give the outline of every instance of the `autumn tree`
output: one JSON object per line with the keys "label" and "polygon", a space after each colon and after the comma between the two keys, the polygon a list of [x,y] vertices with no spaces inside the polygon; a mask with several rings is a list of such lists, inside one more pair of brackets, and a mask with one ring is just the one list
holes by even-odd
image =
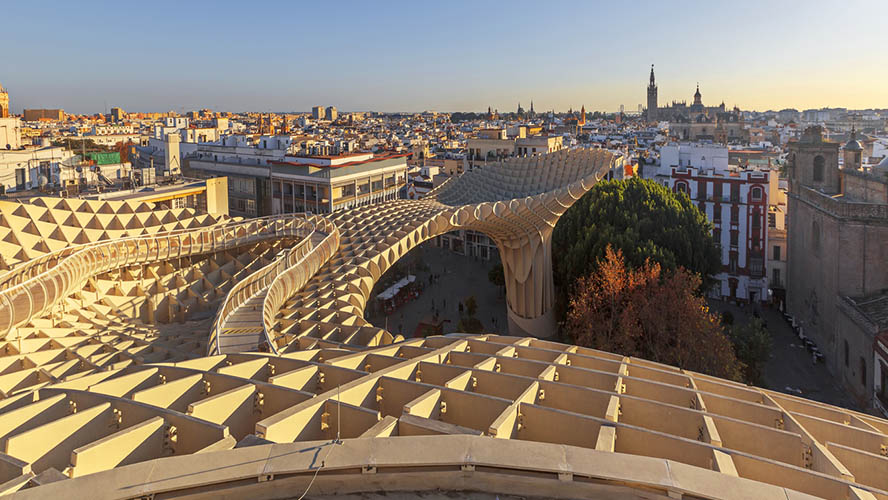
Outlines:
{"label": "autumn tree", "polygon": [[634,269],[628,269],[622,251],[607,246],[604,258],[598,261],[596,271],[578,280],[570,299],[565,329],[576,344],[593,348],[646,359],[733,380],[740,380],[743,367],[735,355],[730,341],[725,334],[718,317],[710,313],[704,299],[696,293],[700,285],[700,278],[681,267],[665,272],[659,263],[649,260]]}

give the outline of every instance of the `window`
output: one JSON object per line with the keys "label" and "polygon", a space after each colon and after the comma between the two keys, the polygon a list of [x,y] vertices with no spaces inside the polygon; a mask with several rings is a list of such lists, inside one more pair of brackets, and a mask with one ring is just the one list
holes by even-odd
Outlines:
{"label": "window", "polygon": [[774,286],[781,286],[781,276],[780,269],[776,268],[772,269],[772,281],[771,285]]}
{"label": "window", "polygon": [[862,386],[865,387],[867,386],[867,366],[865,358],[860,357],[859,362],[860,360],[860,381]]}
{"label": "window", "polygon": [[814,158],[813,165],[813,180],[816,182],[822,182],[824,179],[824,175],[825,161],[824,156],[818,155]]}
{"label": "window", "polygon": [[739,203],[740,201],[740,188],[739,184],[733,183],[731,185],[731,202],[735,203]]}
{"label": "window", "polygon": [[718,222],[722,221],[721,220],[721,206],[717,204],[716,204],[713,209],[713,221]]}
{"label": "window", "polygon": [[763,259],[761,255],[755,255],[750,257],[749,261],[750,273],[753,277],[760,277],[764,276]]}
{"label": "window", "polygon": [[761,218],[759,213],[758,210],[754,210],[751,219],[751,227],[756,230],[760,229],[761,225]]}
{"label": "window", "polygon": [[687,184],[686,184],[682,182],[679,182],[675,184],[675,191],[678,192],[686,194],[688,193],[688,189]]}
{"label": "window", "polygon": [[781,260],[781,247],[777,245],[773,245],[773,260],[777,261]]}
{"label": "window", "polygon": [[770,212],[768,215],[768,224],[770,228],[776,228],[776,213]]}
{"label": "window", "polygon": [[762,198],[762,189],[759,187],[753,187],[751,191],[751,195],[752,199],[756,201],[760,201]]}
{"label": "window", "polygon": [[738,244],[738,231],[730,231],[730,242],[731,246],[737,246]]}
{"label": "window", "polygon": [[736,206],[732,206],[731,209],[731,223],[734,224],[738,224],[739,220],[739,208]]}

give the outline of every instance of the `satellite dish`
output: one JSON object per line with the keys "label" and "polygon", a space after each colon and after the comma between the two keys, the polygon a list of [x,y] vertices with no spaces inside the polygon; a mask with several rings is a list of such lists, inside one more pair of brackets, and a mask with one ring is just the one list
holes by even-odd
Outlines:
{"label": "satellite dish", "polygon": [[41,189],[45,187],[47,185],[48,181],[47,177],[43,175],[40,175],[38,179],[38,185]]}

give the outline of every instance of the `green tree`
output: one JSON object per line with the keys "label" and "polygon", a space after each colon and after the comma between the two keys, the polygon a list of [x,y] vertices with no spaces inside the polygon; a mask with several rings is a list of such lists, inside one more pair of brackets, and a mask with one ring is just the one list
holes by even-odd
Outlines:
{"label": "green tree", "polygon": [[768,360],[771,352],[772,342],[770,334],[758,317],[749,322],[738,324],[727,328],[729,337],[733,345],[737,357],[743,364],[743,375],[747,383],[762,386],[763,382],[764,367]]}
{"label": "green tree", "polygon": [[556,284],[559,288],[559,300],[563,304],[570,289],[578,278],[591,273],[609,245],[621,252],[628,267],[639,268],[649,259],[670,271],[682,267],[702,277],[704,288],[711,285],[711,277],[720,269],[720,255],[712,234],[713,227],[706,217],[686,195],[673,193],[670,189],[655,182],[633,177],[628,180],[599,182],[564,214],[554,229],[553,240],[553,262]]}
{"label": "green tree", "polygon": [[481,333],[483,330],[483,324],[475,316],[477,309],[477,303],[474,296],[470,296],[464,301],[466,316],[461,317],[457,325],[457,331],[463,333]]}
{"label": "green tree", "polygon": [[729,311],[724,311],[722,314],[722,318],[721,320],[723,325],[729,326],[733,325],[734,321],[733,314]]}
{"label": "green tree", "polygon": [[471,296],[466,299],[465,304],[466,313],[468,317],[472,318],[475,316],[477,309],[477,304],[476,300],[474,296]]}
{"label": "green tree", "polygon": [[502,263],[497,263],[494,267],[489,270],[488,274],[488,278],[491,283],[496,285],[500,287],[505,285],[504,269]]}
{"label": "green tree", "polygon": [[482,333],[483,327],[481,321],[476,318],[472,317],[464,317],[459,320],[457,327],[457,332],[462,333]]}

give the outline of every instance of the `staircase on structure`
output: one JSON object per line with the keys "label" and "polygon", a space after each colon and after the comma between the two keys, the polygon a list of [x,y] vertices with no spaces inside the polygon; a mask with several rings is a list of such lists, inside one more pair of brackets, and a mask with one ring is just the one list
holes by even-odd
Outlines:
{"label": "staircase on structure", "polygon": [[[254,351],[260,350],[260,346],[265,342],[264,325],[262,316],[263,312],[263,304],[272,280],[268,279],[266,285],[237,307],[223,319],[221,333],[218,337],[220,354]],[[318,247],[327,236],[324,232],[316,230],[311,235],[302,245],[308,244],[308,252]],[[273,269],[284,257],[283,253],[276,261],[268,266],[269,270]]]}

